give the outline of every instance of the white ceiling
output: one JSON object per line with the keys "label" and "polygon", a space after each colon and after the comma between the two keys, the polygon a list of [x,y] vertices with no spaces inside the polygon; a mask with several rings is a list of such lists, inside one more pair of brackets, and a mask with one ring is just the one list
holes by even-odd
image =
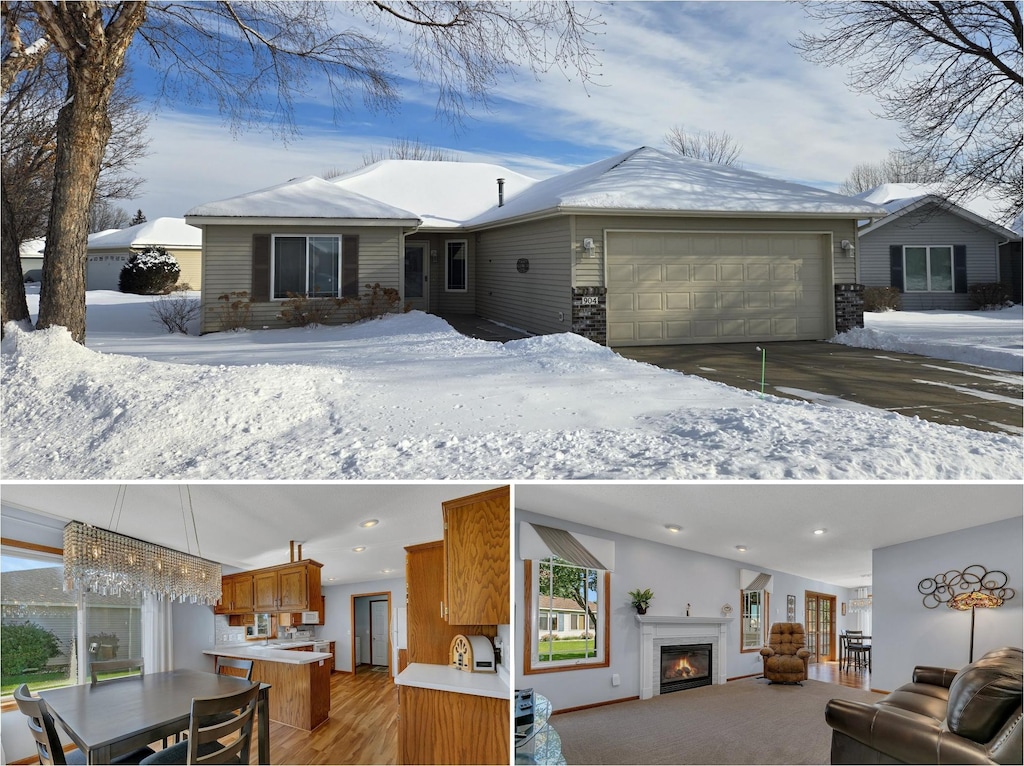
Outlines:
{"label": "white ceiling", "polygon": [[[323,563],[322,577],[325,585],[404,577],[405,546],[443,539],[441,502],[492,488],[499,484],[293,484],[277,482],[265,484],[57,484],[4,484],[0,490],[5,515],[25,517],[24,511],[47,516],[43,524],[60,530],[68,520],[77,520],[173,548],[196,553],[188,496],[190,492],[202,557],[244,570],[289,562],[289,540],[303,543],[303,556]],[[118,490],[125,487],[123,507],[117,520],[114,511]],[[360,528],[359,522],[375,517],[381,522],[373,528]],[[367,548],[359,554],[351,550],[359,545]]]}
{"label": "white ceiling", "polygon": [[[809,483],[651,484],[604,483],[519,484],[515,489],[515,508],[573,522],[851,588],[871,585],[871,550],[1022,515],[1024,489],[1021,485],[961,484],[813,484]],[[684,527],[680,533],[670,533],[665,527],[668,523]],[[817,527],[828,530],[821,536],[812,534]],[[736,545],[747,546],[747,553],[736,551]]]}

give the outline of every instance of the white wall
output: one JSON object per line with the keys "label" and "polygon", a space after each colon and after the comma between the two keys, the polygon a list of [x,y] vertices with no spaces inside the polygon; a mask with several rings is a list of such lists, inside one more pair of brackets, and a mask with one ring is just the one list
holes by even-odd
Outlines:
{"label": "white wall", "polygon": [[215,617],[213,607],[204,605],[173,603],[172,608],[172,645],[174,669],[187,669],[211,672],[215,666],[215,660],[202,652],[215,646]]}
{"label": "white wall", "polygon": [[1024,647],[1024,563],[1022,555],[1024,521],[1020,517],[879,549],[873,551],[873,688],[890,691],[910,681],[914,666],[923,665],[958,668],[969,663],[970,614],[941,606],[930,610],[923,605],[918,582],[949,570],[961,570],[974,564],[1005,572],[1016,595],[997,609],[977,610],[974,659],[989,650],[1004,646]]}
{"label": "white wall", "polygon": [[[318,630],[318,638],[336,641],[335,670],[352,672],[352,657],[353,631],[358,629],[352,625],[351,608],[351,597],[355,595],[390,592],[391,596],[391,606],[404,605],[406,600],[406,587],[404,577],[375,581],[329,586],[322,589],[326,599],[325,624]],[[397,650],[392,646],[392,676],[397,669]],[[362,641],[364,648],[364,653],[368,652],[368,637]]]}
{"label": "white wall", "polygon": [[[848,601],[853,592],[849,589],[803,578],[758,566],[756,560],[739,562],[579,525],[516,509],[516,521],[533,521],[616,541],[616,570],[611,577],[611,667],[523,676],[521,650],[516,653],[516,688],[531,687],[551,700],[555,710],[638,696],[640,692],[640,634],[627,593],[634,588],[651,588],[655,596],[648,615],[685,615],[687,603],[691,604],[691,616],[722,616],[722,606],[727,603],[734,607],[727,637],[726,668],[728,678],[761,674],[762,664],[759,652],[741,653],[739,629],[740,568],[757,569],[774,575],[770,607],[770,622],[786,621],[786,595],[796,595],[796,621],[804,622],[804,591],[809,590],[836,595],[837,602]],[[515,550],[515,595],[519,618],[514,627],[517,647],[523,647],[522,605],[524,601],[523,564]],[[854,628],[853,615],[845,617],[837,616],[837,631]],[[618,687],[612,687],[612,674],[619,674],[621,681]]]}

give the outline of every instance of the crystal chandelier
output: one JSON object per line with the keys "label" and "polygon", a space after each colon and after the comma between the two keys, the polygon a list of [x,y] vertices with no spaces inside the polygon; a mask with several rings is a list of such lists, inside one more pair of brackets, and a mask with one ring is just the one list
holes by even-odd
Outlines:
{"label": "crystal chandelier", "polygon": [[849,607],[852,611],[870,611],[872,606],[872,597],[867,588],[858,588],[856,598],[850,600]]}
{"label": "crystal chandelier", "polygon": [[[63,540],[64,588],[65,592],[77,589],[102,595],[152,595],[158,598],[214,605],[221,597],[221,565],[208,560],[77,521],[65,525]],[[123,502],[123,491],[117,497]]]}

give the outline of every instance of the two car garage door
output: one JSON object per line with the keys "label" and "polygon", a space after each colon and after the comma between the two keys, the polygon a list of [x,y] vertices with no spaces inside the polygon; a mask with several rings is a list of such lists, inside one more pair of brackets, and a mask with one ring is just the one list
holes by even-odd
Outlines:
{"label": "two car garage door", "polygon": [[607,232],[607,309],[608,345],[617,346],[821,339],[830,333],[831,271],[824,255],[825,239],[821,234],[705,234],[670,232]]}

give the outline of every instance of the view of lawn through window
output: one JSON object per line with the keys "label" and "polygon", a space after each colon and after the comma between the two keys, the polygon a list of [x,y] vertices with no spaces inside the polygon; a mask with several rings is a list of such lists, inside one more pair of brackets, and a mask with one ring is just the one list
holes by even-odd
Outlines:
{"label": "view of lawn through window", "polygon": [[537,658],[540,663],[581,660],[599,657],[600,649],[597,644],[598,630],[598,571],[575,566],[555,557],[538,562],[538,587],[539,593]]}
{"label": "view of lawn through window", "polygon": [[32,691],[85,682],[90,672],[91,660],[122,659],[142,656],[141,598],[63,591],[63,563],[59,556],[24,552],[5,547],[0,558],[0,602],[3,608],[0,623],[0,654],[4,658],[0,670],[0,695],[10,695],[19,684],[27,683]]}

